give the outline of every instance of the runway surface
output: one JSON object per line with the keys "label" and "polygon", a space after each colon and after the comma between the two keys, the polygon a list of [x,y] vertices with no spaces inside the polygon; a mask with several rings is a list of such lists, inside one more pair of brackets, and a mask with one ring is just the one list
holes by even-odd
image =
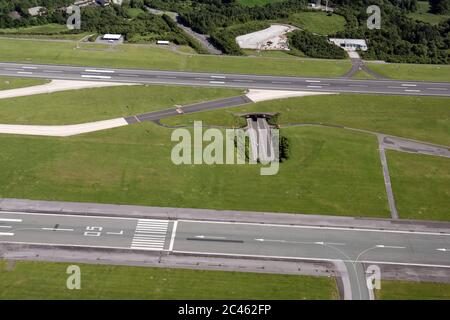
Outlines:
{"label": "runway surface", "polygon": [[186,72],[107,68],[28,64],[12,63],[0,63],[0,76],[14,76],[53,79],[82,80],[130,83],[183,85],[196,86],[241,88],[249,89],[294,90],[317,92],[372,94],[405,95],[410,96],[439,96],[450,97],[450,83],[388,80],[355,80],[343,78],[317,78],[295,77],[263,76],[256,75]]}
{"label": "runway surface", "polygon": [[7,212],[0,212],[0,243],[27,244],[55,247],[75,247],[164,252],[189,255],[229,258],[254,258],[271,260],[298,261],[316,261],[331,262],[345,265],[351,286],[352,299],[369,299],[369,294],[365,285],[365,275],[362,263],[372,265],[393,265],[450,268],[450,233],[337,227],[303,226],[204,221],[124,218],[117,217]]}

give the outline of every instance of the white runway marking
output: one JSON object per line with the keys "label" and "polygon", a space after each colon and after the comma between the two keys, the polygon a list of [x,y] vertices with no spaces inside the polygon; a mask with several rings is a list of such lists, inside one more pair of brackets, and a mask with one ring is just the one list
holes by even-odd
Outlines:
{"label": "white runway marking", "polygon": [[211,84],[225,84],[225,82],[217,81],[210,81]]}
{"label": "white runway marking", "polygon": [[68,231],[70,232],[75,230],[73,229],[61,229],[57,228],[59,229],[53,228],[42,228],[42,230],[49,231]]}
{"label": "white runway marking", "polygon": [[0,218],[0,222],[22,222],[22,219],[12,219]]}
{"label": "white runway marking", "polygon": [[211,78],[221,79],[225,79],[227,77],[223,76],[216,76],[212,75]]}
{"label": "white runway marking", "polygon": [[403,87],[415,87],[418,85],[414,84],[402,84]]}
{"label": "white runway marking", "polygon": [[318,80],[304,80],[308,83],[319,83],[322,81]]}
{"label": "white runway marking", "polygon": [[26,69],[33,69],[33,70],[38,68],[36,67],[28,66],[24,66],[21,68]]}
{"label": "white runway marking", "polygon": [[14,233],[8,233],[0,232],[0,236],[14,236]]}
{"label": "white runway marking", "polygon": [[405,92],[421,92],[421,90],[405,90]]}
{"label": "white runway marking", "polygon": [[21,74],[26,74],[30,75],[34,73],[30,72],[20,72],[20,71],[16,73]]}
{"label": "white runway marking", "polygon": [[163,220],[139,219],[137,224],[136,231],[132,240],[131,249],[146,250],[163,250],[167,233],[169,220]]}
{"label": "white runway marking", "polygon": [[85,72],[101,73],[113,73],[116,71],[111,70],[107,70],[91,69],[86,69]]}
{"label": "white runway marking", "polygon": [[82,78],[89,78],[104,79],[111,79],[111,76],[106,76],[90,75],[81,75]]}
{"label": "white runway marking", "polygon": [[322,86],[307,86],[307,88],[322,88]]}

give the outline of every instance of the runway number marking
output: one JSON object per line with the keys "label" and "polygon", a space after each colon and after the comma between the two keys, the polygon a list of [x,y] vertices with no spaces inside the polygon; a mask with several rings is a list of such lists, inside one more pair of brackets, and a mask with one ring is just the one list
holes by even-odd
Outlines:
{"label": "runway number marking", "polygon": [[98,237],[100,236],[103,229],[103,227],[91,227],[89,226],[85,229],[88,230],[84,232],[84,236],[91,236]]}

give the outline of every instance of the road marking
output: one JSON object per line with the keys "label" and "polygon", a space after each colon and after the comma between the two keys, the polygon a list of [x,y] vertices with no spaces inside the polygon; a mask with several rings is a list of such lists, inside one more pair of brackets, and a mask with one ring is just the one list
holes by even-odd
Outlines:
{"label": "road marking", "polygon": [[337,227],[315,226],[293,225],[255,223],[239,222],[217,221],[208,221],[188,220],[180,219],[179,222],[192,223],[217,224],[243,225],[247,225],[261,227],[278,227],[287,228],[310,229],[326,230],[349,231],[367,232],[386,233],[411,234],[414,235],[427,235],[446,236],[450,236],[450,233],[412,231],[398,230],[374,229],[355,228],[349,227]]}
{"label": "road marking", "polygon": [[107,76],[91,75],[81,75],[82,78],[89,78],[104,79],[111,79],[111,76]]}
{"label": "road marking", "polygon": [[377,245],[374,247],[381,248],[396,249],[404,249],[407,247],[397,246],[391,246],[381,245]]}
{"label": "road marking", "polygon": [[107,232],[108,235],[123,235],[124,233],[124,232],[122,229],[121,232],[117,233],[118,232]]}
{"label": "road marking", "polygon": [[318,80],[305,80],[305,82],[310,83],[319,83],[322,81]]}
{"label": "road marking", "polygon": [[450,251],[450,249],[442,248],[440,248],[435,250],[439,251],[444,252]]}
{"label": "road marking", "polygon": [[167,232],[169,221],[165,220],[139,219],[137,224],[135,233],[132,242],[131,249],[154,250],[163,250],[164,248]]}
{"label": "road marking", "polygon": [[[344,262],[354,263],[354,260],[347,260],[326,258],[316,257],[301,257],[279,256],[263,255],[243,254],[223,253],[207,252],[185,251],[178,251],[174,250],[173,253],[179,253],[196,255],[211,256],[239,257],[260,258],[278,259],[282,260],[317,261]],[[450,269],[450,265],[427,264],[415,263],[400,262],[378,261],[359,261],[360,263],[375,264],[400,265],[412,266],[433,267],[447,268]]]}
{"label": "road marking", "polygon": [[0,226],[0,228],[8,228],[8,229],[13,227],[11,226]]}
{"label": "road marking", "polygon": [[70,232],[75,230],[73,229],[68,229],[52,228],[41,228],[42,230],[49,231],[68,231]]}
{"label": "road marking", "polygon": [[224,79],[227,77],[223,76],[219,76],[213,75],[209,77],[219,79]]}
{"label": "road marking", "polygon": [[19,71],[16,73],[21,74],[26,74],[30,75],[34,73],[31,72],[25,72],[21,71],[23,72]]}
{"label": "road marking", "polygon": [[173,251],[173,248],[176,234],[178,223],[178,221],[175,221],[173,224],[171,238],[170,240],[169,251]]}
{"label": "road marking", "polygon": [[210,236],[198,235],[200,236],[195,236],[195,238],[204,239],[226,239],[226,237],[218,237]]}
{"label": "road marking", "polygon": [[405,92],[421,92],[421,90],[405,90]]}
{"label": "road marking", "polygon": [[23,69],[34,69],[32,70],[37,69],[37,67],[27,66],[22,66]]}
{"label": "road marking", "polygon": [[307,86],[307,88],[322,88],[322,86]]}
{"label": "road marking", "polygon": [[10,233],[0,232],[0,236],[14,236],[14,233]]}
{"label": "road marking", "polygon": [[22,219],[12,219],[0,218],[0,222],[22,222]]}
{"label": "road marking", "polygon": [[116,72],[112,70],[108,70],[94,69],[86,69],[85,72],[100,73],[114,73]]}
{"label": "road marking", "polygon": [[407,87],[415,87],[418,85],[414,84],[403,84],[400,86]]}
{"label": "road marking", "polygon": [[211,81],[208,83],[215,84],[225,84],[225,82],[217,81]]}

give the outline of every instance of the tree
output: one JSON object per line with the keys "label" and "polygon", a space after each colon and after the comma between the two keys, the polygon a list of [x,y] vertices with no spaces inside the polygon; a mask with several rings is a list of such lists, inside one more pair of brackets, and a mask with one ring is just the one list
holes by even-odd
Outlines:
{"label": "tree", "polygon": [[450,13],[450,0],[429,0],[430,4],[430,10],[432,13],[439,14],[445,14]]}

